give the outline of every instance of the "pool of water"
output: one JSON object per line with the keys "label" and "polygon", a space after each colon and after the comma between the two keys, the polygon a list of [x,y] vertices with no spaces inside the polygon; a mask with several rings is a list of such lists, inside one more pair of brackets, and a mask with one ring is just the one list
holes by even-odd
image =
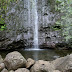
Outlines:
{"label": "pool of water", "polygon": [[[19,51],[26,59],[31,58],[35,60],[49,60],[50,61],[56,59],[56,58],[66,56],[68,54],[72,53],[72,51],[69,51],[65,50],[63,51],[59,50],[61,51],[56,50],[58,51],[54,50],[46,49],[35,50],[25,49],[27,50],[21,49],[16,51]],[[5,57],[8,53],[13,52],[11,51],[0,51],[0,56],[1,54],[4,59]]]}

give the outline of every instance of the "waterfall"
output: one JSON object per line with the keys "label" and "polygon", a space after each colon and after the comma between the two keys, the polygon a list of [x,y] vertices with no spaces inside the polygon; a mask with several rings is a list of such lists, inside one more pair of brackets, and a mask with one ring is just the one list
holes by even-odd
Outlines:
{"label": "waterfall", "polygon": [[39,48],[38,45],[38,19],[37,6],[37,0],[32,0],[33,2],[33,9],[34,21],[34,49],[38,49]]}
{"label": "waterfall", "polygon": [[[28,1],[28,24],[29,24],[29,26],[32,26],[33,27],[34,37],[33,38],[35,38],[33,39],[33,48],[31,49],[30,50],[39,50],[39,47],[38,47],[38,13],[37,13],[37,0],[30,0]],[[29,33],[28,33],[29,34]],[[29,49],[28,50],[29,50]]]}
{"label": "waterfall", "polygon": [[30,19],[30,1],[28,1],[28,23],[30,27],[30,22],[31,24]]}

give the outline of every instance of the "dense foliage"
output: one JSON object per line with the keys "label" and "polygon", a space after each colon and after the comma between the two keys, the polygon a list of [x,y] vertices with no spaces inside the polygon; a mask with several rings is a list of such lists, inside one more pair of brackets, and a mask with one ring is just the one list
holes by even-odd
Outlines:
{"label": "dense foliage", "polygon": [[72,0],[56,0],[55,10],[58,12],[59,12],[60,16],[60,18],[61,19],[57,20],[56,24],[61,25],[62,29],[62,35],[66,40],[67,41],[72,38]]}
{"label": "dense foliage", "polygon": [[5,22],[6,14],[8,11],[8,5],[9,7],[10,3],[18,1],[16,0],[0,0],[0,30],[2,31],[6,29],[6,23]]}

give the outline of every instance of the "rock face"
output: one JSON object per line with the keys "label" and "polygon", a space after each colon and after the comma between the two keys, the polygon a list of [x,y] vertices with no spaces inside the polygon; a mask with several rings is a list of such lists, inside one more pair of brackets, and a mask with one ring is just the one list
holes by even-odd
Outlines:
{"label": "rock face", "polygon": [[8,50],[12,49],[13,50],[17,49],[21,47],[21,48],[24,47],[25,47],[25,42],[26,42],[21,36],[19,40],[17,40],[13,38],[9,39],[10,38],[4,39],[1,41],[0,42],[0,50]]}
{"label": "rock face", "polygon": [[14,72],[30,72],[28,69],[24,68],[19,68],[21,69],[18,69]]}
{"label": "rock face", "polygon": [[26,68],[30,68],[33,64],[34,66],[35,61],[33,59],[29,58],[27,59]]}
{"label": "rock face", "polygon": [[12,70],[10,71],[8,72],[15,72]]}
{"label": "rock face", "polygon": [[54,66],[49,62],[41,60],[40,60],[36,62],[31,69],[31,72],[53,72],[54,68]]}
{"label": "rock face", "polygon": [[61,72],[59,70],[55,70],[52,72]]}
{"label": "rock face", "polygon": [[0,70],[4,69],[5,68],[5,64],[4,63],[0,63]]}
{"label": "rock face", "polygon": [[3,59],[1,55],[0,56],[0,63],[4,62],[3,61]]}
{"label": "rock face", "polygon": [[8,70],[4,68],[1,72],[8,72]]}
{"label": "rock face", "polygon": [[[8,6],[8,11],[6,15],[7,16],[5,21],[7,25],[7,30],[5,31],[0,32],[0,49],[9,49],[27,47],[28,48],[29,46],[29,48],[33,46],[34,30],[34,25],[33,10],[32,12],[34,5],[33,7],[33,3],[29,0],[19,0],[21,1],[17,1],[17,3],[11,3],[9,7]],[[55,44],[58,43],[62,42],[62,39],[60,35],[59,35],[61,31],[56,31],[52,28],[56,28],[57,26],[55,24],[55,20],[58,19],[59,15],[58,17],[57,13],[55,13],[54,8],[54,2],[56,1],[50,0],[38,0],[37,3],[38,20],[38,25],[39,29],[38,27],[39,31],[38,29],[39,37],[38,36],[39,40],[39,44],[40,48],[46,47],[55,48]],[[9,15],[9,19],[8,17]]]}
{"label": "rock face", "polygon": [[4,62],[8,70],[14,70],[20,67],[25,66],[26,60],[19,52],[15,51],[13,52],[12,52],[6,55],[6,59],[5,57]]}

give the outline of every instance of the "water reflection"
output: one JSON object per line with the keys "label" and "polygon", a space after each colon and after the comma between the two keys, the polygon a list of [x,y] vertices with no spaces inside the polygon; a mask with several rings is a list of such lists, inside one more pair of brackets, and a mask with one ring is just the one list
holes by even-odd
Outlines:
{"label": "water reflection", "polygon": [[35,51],[33,54],[33,56],[34,60],[38,60],[38,53],[39,55],[38,51]]}
{"label": "water reflection", "polygon": [[[72,53],[71,49],[70,51],[65,50],[67,51],[63,50],[65,51],[60,51],[56,50],[58,51],[47,49],[43,50],[45,49],[35,50],[29,49],[23,50],[25,49],[21,49],[19,50],[18,50],[26,59],[31,58],[35,60],[46,60],[50,61],[55,59],[59,57],[62,57],[68,54]],[[11,51],[0,51],[0,56],[1,54],[4,59],[5,57],[8,53],[13,52]]]}
{"label": "water reflection", "polygon": [[50,50],[46,49],[48,50],[41,49],[37,50],[31,49],[26,49],[24,50],[20,50],[20,51],[25,58],[28,59],[26,58],[31,58],[35,60],[54,60],[54,56],[58,56],[57,55],[54,50]]}

